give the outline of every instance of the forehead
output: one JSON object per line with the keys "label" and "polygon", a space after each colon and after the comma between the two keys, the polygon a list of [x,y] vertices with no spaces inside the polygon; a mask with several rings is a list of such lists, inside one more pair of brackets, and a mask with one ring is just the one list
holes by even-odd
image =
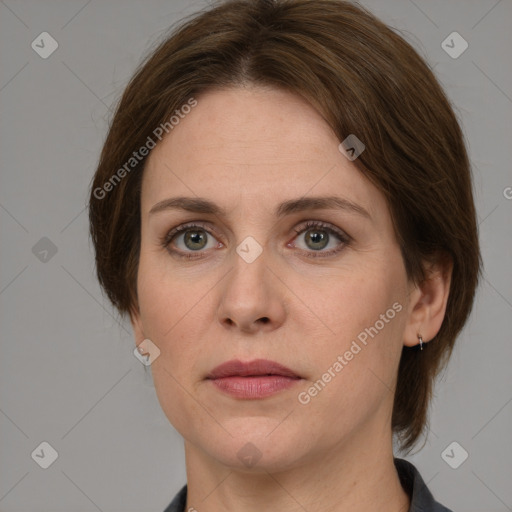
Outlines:
{"label": "forehead", "polygon": [[369,210],[375,209],[383,200],[378,191],[338,149],[339,141],[329,126],[318,112],[301,97],[282,90],[252,87],[214,90],[197,97],[197,104],[150,153],[144,173],[142,196],[142,209],[146,212],[157,202],[167,197],[180,195],[209,197],[228,208],[241,199],[255,207],[273,207],[275,202],[303,196],[337,193],[362,204]]}

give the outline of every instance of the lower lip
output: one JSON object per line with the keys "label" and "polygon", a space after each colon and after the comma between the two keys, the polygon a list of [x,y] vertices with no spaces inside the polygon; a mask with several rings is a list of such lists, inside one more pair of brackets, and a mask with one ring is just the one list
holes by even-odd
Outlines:
{"label": "lower lip", "polygon": [[297,383],[302,379],[275,375],[270,376],[251,376],[247,377],[237,376],[228,377],[213,379],[210,380],[218,389],[234,397],[248,399],[255,399],[264,398],[275,394],[283,390],[288,389]]}

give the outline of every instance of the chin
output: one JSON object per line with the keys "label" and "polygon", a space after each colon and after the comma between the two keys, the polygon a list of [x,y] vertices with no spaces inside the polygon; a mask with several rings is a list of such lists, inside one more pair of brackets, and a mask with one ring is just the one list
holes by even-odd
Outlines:
{"label": "chin", "polygon": [[279,424],[274,418],[249,418],[245,417],[222,423],[232,436],[222,429],[216,429],[217,436],[211,436],[211,430],[201,435],[195,444],[201,446],[204,451],[217,461],[230,468],[237,471],[258,472],[276,472],[285,470],[297,464],[307,454],[299,452],[305,448],[303,437],[298,431],[292,432],[289,425]]}
{"label": "chin", "polygon": [[297,460],[290,455],[296,447],[288,446],[280,446],[278,449],[275,444],[268,442],[264,445],[260,443],[256,444],[250,441],[239,444],[235,443],[223,450],[217,446],[213,452],[209,452],[211,457],[231,470],[239,472],[255,473],[275,473],[286,470],[297,464]]}

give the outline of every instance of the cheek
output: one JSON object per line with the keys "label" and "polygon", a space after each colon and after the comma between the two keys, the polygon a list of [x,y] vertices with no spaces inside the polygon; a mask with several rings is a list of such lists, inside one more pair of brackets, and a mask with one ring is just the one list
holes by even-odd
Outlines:
{"label": "cheek", "polygon": [[148,337],[152,336],[156,339],[163,340],[173,332],[173,327],[193,306],[192,300],[195,295],[197,301],[197,292],[194,288],[196,284],[191,283],[185,284],[180,276],[170,270],[167,259],[160,250],[154,251],[143,246],[138,269],[138,295],[143,325]]}
{"label": "cheek", "polygon": [[[406,310],[403,303],[405,286],[405,273],[400,272],[400,265],[377,265],[358,269],[354,267],[337,276],[331,277],[320,283],[317,281],[314,291],[308,295],[308,300],[318,317],[325,325],[325,331],[343,340],[353,339],[377,322],[379,331],[390,331],[389,327],[393,324],[398,324],[393,320],[399,317],[397,309]],[[400,304],[392,308],[395,303]],[[384,315],[383,321],[380,315]]]}
{"label": "cheek", "polygon": [[183,382],[190,380],[190,367],[200,356],[202,349],[199,339],[205,328],[205,308],[212,308],[208,292],[215,283],[206,276],[202,278],[181,274],[169,266],[163,254],[146,251],[140,258],[138,280],[138,294],[144,335],[155,343],[160,350],[160,357],[153,364],[156,369],[163,367],[170,373],[158,375],[158,378],[172,379],[173,376]]}
{"label": "cheek", "polygon": [[[365,409],[383,399],[387,394],[395,379],[402,348],[402,337],[406,315],[405,293],[407,281],[400,254],[389,253],[385,261],[376,259],[369,265],[347,268],[336,277],[317,286],[315,293],[309,296],[315,305],[315,311],[323,322],[314,336],[309,336],[311,343],[308,348],[313,380],[321,379],[317,387],[321,389],[322,399],[318,400],[318,405],[323,401],[335,403],[337,408]],[[324,388],[325,381],[329,382]]]}
{"label": "cheek", "polygon": [[190,399],[190,393],[195,393],[190,378],[191,366],[199,357],[201,347],[190,338],[190,332],[198,318],[203,303],[199,301],[205,290],[198,284],[184,283],[182,279],[176,278],[162,264],[161,259],[141,254],[141,259],[139,263],[138,292],[142,323],[145,336],[153,341],[161,351],[159,357],[152,363],[151,368],[156,394],[163,411],[172,425],[185,437],[189,434],[190,424],[203,417],[204,412],[196,401]]}
{"label": "cheek", "polygon": [[392,393],[402,347],[401,336],[404,327],[405,307],[400,290],[400,273],[383,278],[383,273],[373,274],[366,272],[362,275],[353,275],[340,280],[337,286],[332,285],[319,288],[321,310],[320,314],[330,329],[322,328],[324,335],[310,336],[313,343],[307,347],[311,368],[311,380],[304,389],[299,401],[301,408],[312,416],[326,419],[336,416],[336,422],[325,422],[327,430],[334,436],[351,430],[355,424],[362,424],[384,404],[393,399]]}

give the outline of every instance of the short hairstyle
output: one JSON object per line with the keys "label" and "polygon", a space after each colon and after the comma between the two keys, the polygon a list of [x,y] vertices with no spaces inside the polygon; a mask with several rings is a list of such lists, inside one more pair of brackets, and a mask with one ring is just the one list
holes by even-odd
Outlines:
{"label": "short hairstyle", "polygon": [[417,346],[402,348],[392,415],[392,429],[402,451],[410,451],[426,428],[435,378],[447,363],[456,339],[471,310],[481,265],[470,165],[461,129],[448,99],[429,66],[401,36],[362,7],[343,0],[224,0],[183,21],[143,62],[127,86],[116,108],[91,186],[89,206],[90,233],[94,244],[98,281],[120,314],[138,312],[137,276],[140,247],[140,197],[143,172],[147,158],[140,149],[154,141],[159,125],[168,128],[171,115],[207,90],[253,85],[282,89],[305,98],[321,114],[341,142],[352,133],[366,145],[365,151],[352,163],[385,195],[409,280],[418,284],[425,279],[427,263],[449,260],[453,266],[450,291],[444,320],[438,334],[420,352]]}

